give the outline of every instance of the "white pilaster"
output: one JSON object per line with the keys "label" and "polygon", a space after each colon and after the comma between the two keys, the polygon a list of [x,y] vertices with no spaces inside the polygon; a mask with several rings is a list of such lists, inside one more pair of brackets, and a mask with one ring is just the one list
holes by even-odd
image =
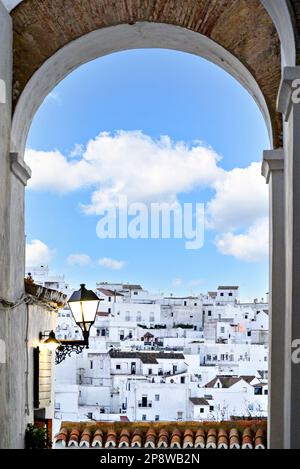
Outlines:
{"label": "white pilaster", "polygon": [[292,346],[296,340],[300,340],[300,67],[284,67],[283,76],[278,101],[278,110],[283,114],[285,122],[284,127],[285,167],[285,243],[286,247],[285,254],[286,274],[285,337],[285,363],[284,386],[284,399],[285,403],[283,428],[276,430],[284,432],[284,448],[300,448],[300,426],[299,422],[300,408],[300,364],[292,361]]}
{"label": "white pilaster", "polygon": [[281,430],[284,418],[284,373],[285,365],[284,361],[285,339],[285,240],[284,217],[285,208],[284,203],[284,149],[264,151],[262,169],[262,173],[269,185],[270,201],[270,212],[269,216],[270,220],[270,261],[269,330],[269,393],[268,424],[268,447],[272,449],[280,449],[284,447],[283,434]]}

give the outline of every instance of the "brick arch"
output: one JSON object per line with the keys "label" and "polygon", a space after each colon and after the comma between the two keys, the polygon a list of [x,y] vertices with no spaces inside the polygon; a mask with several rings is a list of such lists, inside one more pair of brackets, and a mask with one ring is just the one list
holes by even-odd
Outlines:
{"label": "brick arch", "polygon": [[250,73],[257,83],[264,97],[271,120],[274,148],[282,144],[282,125],[280,116],[276,111],[276,102],[281,74],[280,41],[274,24],[259,0],[117,0],[54,0],[24,0],[11,12],[14,34],[13,104],[15,108],[26,86],[38,70],[59,51],[76,40],[94,31],[118,25],[131,25],[139,23],[155,23],[179,26],[195,33],[199,33],[223,48],[235,57]]}

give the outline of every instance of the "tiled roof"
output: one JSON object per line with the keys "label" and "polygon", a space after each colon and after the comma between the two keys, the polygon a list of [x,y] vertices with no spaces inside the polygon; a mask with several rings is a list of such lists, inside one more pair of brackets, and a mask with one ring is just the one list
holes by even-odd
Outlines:
{"label": "tiled roof", "polygon": [[97,288],[98,292],[99,291],[106,296],[112,297],[115,296],[125,296],[120,293],[109,289],[100,288]]}
{"label": "tiled roof", "polygon": [[240,377],[244,380],[249,384],[251,384],[252,381],[256,378],[255,375],[241,375]]}
{"label": "tiled roof", "polygon": [[[203,387],[208,388],[214,388],[217,382],[220,381],[222,386],[222,388],[229,388],[243,379],[249,384],[249,377],[247,376],[239,376],[241,377],[233,376],[224,376],[220,375],[222,376],[217,376],[209,382]],[[256,378],[254,377],[254,375],[252,379]]]}
{"label": "tiled roof", "polygon": [[122,288],[124,289],[133,290],[142,290],[142,289],[141,285],[129,284],[123,284]]}
{"label": "tiled roof", "polygon": [[190,402],[191,400],[192,404],[197,405],[205,405],[209,406],[210,405],[208,401],[207,400],[203,398],[193,397],[194,398],[190,398]]}
{"label": "tiled roof", "polygon": [[208,296],[210,296],[212,298],[216,298],[217,296],[217,292],[208,292]]}
{"label": "tiled roof", "polygon": [[162,448],[231,449],[266,449],[266,421],[239,421],[218,423],[206,422],[164,422],[147,424],[134,422],[96,422],[91,423],[81,422],[62,422],[60,431],[54,438],[56,448],[72,447],[85,448]]}
{"label": "tiled roof", "polygon": [[166,352],[129,352],[112,349],[109,351],[110,358],[114,358],[135,359],[133,358],[139,359],[145,364],[158,364],[157,359],[169,359],[173,360],[175,359],[182,360],[186,359],[182,353]]}
{"label": "tiled roof", "polygon": [[239,288],[239,286],[220,286],[219,285],[218,290],[238,290]]}
{"label": "tiled roof", "polygon": [[65,306],[67,301],[67,295],[63,293],[53,289],[47,288],[37,284],[35,284],[33,280],[26,278],[28,279],[24,279],[25,292],[35,298],[55,307],[59,307],[61,308]]}

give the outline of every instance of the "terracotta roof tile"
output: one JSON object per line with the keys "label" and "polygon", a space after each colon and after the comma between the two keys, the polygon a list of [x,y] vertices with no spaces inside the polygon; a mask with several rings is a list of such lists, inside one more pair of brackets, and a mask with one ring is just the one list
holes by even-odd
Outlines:
{"label": "terracotta roof tile", "polygon": [[78,447],[80,434],[79,430],[77,428],[73,428],[71,431],[69,438],[68,445],[68,447],[73,447],[71,446]]}
{"label": "terracotta roof tile", "polygon": [[109,429],[107,433],[106,443],[105,444],[105,448],[115,448],[117,444],[117,434],[115,430],[113,429]]}
{"label": "terracotta roof tile", "polygon": [[133,433],[133,434],[131,442],[131,447],[135,447],[140,448],[142,447],[142,440],[143,434],[141,430],[137,429],[135,429]]}
{"label": "terracotta roof tile", "polygon": [[183,440],[183,448],[193,448],[194,446],[194,433],[192,430],[188,429],[186,429],[184,433]]}
{"label": "terracotta roof tile", "polygon": [[265,430],[262,428],[258,428],[255,435],[254,443],[255,449],[264,449],[266,448],[265,437]]}
{"label": "terracotta roof tile", "polygon": [[253,449],[253,435],[251,429],[252,428],[246,428],[243,433],[242,442],[242,449]]}
{"label": "terracotta roof tile", "polygon": [[101,429],[97,429],[94,434],[93,436],[92,447],[100,447],[100,449],[103,445],[103,431]]}
{"label": "terracotta roof tile", "polygon": [[218,435],[218,449],[228,449],[228,436],[227,432],[223,429],[220,429]]}
{"label": "terracotta roof tile", "polygon": [[146,434],[145,448],[155,448],[156,440],[156,433],[155,429],[151,428],[150,427]]}
{"label": "terracotta roof tile", "polygon": [[174,430],[172,434],[171,439],[170,447],[173,448],[181,448],[181,431],[177,429],[175,430]]}
{"label": "terracotta roof tile", "polygon": [[240,442],[239,433],[237,429],[236,428],[232,428],[230,431],[229,436],[229,448],[232,449],[240,449]]}
{"label": "terracotta roof tile", "polygon": [[60,431],[55,437],[55,443],[57,443],[61,445],[63,447],[65,447],[68,440],[69,433],[67,429],[68,428],[61,427]]}
{"label": "terracotta roof tile", "polygon": [[219,423],[213,422],[154,422],[150,423],[136,422],[63,422],[60,430],[54,439],[56,448],[72,447],[77,448],[143,448],[168,448],[225,449],[266,449],[266,421],[232,421]]}
{"label": "terracotta roof tile", "polygon": [[127,428],[123,428],[120,433],[120,438],[118,447],[120,448],[125,447],[127,447],[127,449],[130,445],[130,432]]}
{"label": "terracotta roof tile", "polygon": [[207,434],[206,449],[216,449],[217,445],[217,431],[213,428],[212,428],[208,430]]}
{"label": "terracotta roof tile", "polygon": [[205,433],[204,429],[201,428],[196,431],[195,442],[195,448],[205,449],[205,442],[206,438],[205,437]]}
{"label": "terracotta roof tile", "polygon": [[163,429],[162,429],[159,431],[157,448],[168,448],[169,442],[169,433],[167,430]]}

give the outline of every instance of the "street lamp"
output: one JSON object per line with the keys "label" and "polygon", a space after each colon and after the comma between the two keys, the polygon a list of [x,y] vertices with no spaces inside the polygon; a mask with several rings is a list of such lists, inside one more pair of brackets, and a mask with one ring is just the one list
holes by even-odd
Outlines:
{"label": "street lamp", "polygon": [[91,326],[94,324],[100,300],[94,292],[85,288],[85,284],[81,284],[80,289],[72,294],[68,301],[68,305],[71,311],[74,320],[81,330],[83,336],[83,340],[60,340],[60,345],[56,350],[56,364],[60,363],[73,352],[80,354],[84,348],[89,348],[89,335]]}

